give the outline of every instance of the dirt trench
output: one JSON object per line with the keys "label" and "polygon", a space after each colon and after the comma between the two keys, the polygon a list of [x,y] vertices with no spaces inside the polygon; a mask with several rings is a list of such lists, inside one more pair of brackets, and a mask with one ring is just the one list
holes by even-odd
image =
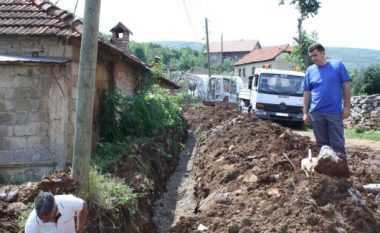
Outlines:
{"label": "dirt trench", "polygon": [[193,166],[193,150],[195,146],[195,139],[193,134],[190,132],[185,146],[180,155],[180,159],[176,169],[170,178],[166,186],[166,192],[155,202],[153,214],[153,220],[157,227],[157,233],[167,233],[172,225],[177,222],[180,216],[191,216],[196,208],[196,200],[194,195],[195,179],[192,172]]}
{"label": "dirt trench", "polygon": [[181,233],[192,232],[220,232],[237,233],[262,232],[380,232],[380,194],[366,192],[363,188],[364,184],[380,182],[380,151],[368,147],[364,148],[349,147],[350,160],[347,162],[350,169],[350,178],[334,177],[314,172],[308,179],[300,168],[300,162],[307,154],[308,147],[314,154],[318,154],[315,142],[273,122],[263,121],[247,115],[242,115],[224,106],[212,108],[186,109],[185,116],[196,136],[197,143],[193,153],[193,173],[195,180],[194,194],[197,204],[194,214],[180,217],[168,231]]}
{"label": "dirt trench", "polygon": [[[260,120],[237,112],[225,106],[184,110],[184,114],[194,135],[189,138],[178,159],[173,151],[172,144],[167,136],[162,135],[136,146],[134,151],[126,155],[123,163],[109,169],[113,174],[124,179],[139,195],[139,204],[140,214],[135,218],[125,219],[127,226],[113,232],[175,233],[200,232],[237,233],[266,232],[380,232],[380,194],[366,192],[363,188],[363,184],[380,183],[380,151],[370,147],[347,147],[350,157],[348,164],[351,174],[349,178],[341,177],[331,177],[323,174],[315,173],[308,179],[300,168],[300,160],[306,156],[308,148],[312,149],[314,155],[318,152],[313,141],[275,123]],[[38,184],[27,184],[25,193],[19,195],[20,200],[26,198],[25,202],[30,202],[40,189],[56,190],[58,194],[72,192],[75,185],[72,180],[68,179],[60,185],[55,181],[62,180],[59,176],[53,176],[44,188]],[[10,204],[0,202],[0,232],[19,232],[13,216],[4,214]],[[142,168],[146,168],[140,161],[148,161],[149,172],[145,175],[154,182],[154,190],[146,189],[141,174]],[[97,216],[91,216],[91,222],[105,221]],[[155,204],[153,211],[153,201],[161,197]],[[62,190],[64,186],[71,190]]]}

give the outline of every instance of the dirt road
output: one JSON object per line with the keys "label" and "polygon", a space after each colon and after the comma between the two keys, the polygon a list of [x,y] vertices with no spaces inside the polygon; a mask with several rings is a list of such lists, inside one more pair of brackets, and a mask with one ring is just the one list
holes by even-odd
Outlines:
{"label": "dirt road", "polygon": [[[378,141],[367,140],[361,139],[352,139],[346,138],[346,147],[349,148],[369,148],[373,150],[380,151],[380,142]],[[315,138],[312,131],[296,130],[294,130],[292,131],[300,135],[309,137],[313,142],[315,142]]]}

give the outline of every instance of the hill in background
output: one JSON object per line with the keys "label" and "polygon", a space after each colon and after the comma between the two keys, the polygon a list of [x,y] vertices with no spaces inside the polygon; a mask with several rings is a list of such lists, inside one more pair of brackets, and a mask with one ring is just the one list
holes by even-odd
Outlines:
{"label": "hill in background", "polygon": [[161,45],[167,47],[175,49],[179,49],[187,47],[189,47],[195,50],[200,51],[201,51],[203,47],[206,44],[197,42],[181,41],[156,41],[151,43],[156,43]]}
{"label": "hill in background", "polygon": [[[344,62],[348,70],[364,68],[370,65],[375,64],[380,64],[380,50],[368,49],[356,48],[334,47],[326,47],[326,52],[329,58],[336,59],[340,60]],[[180,48],[189,47],[198,51],[200,51],[205,45],[204,43],[184,41],[156,41],[158,42],[153,42],[169,48],[180,49]]]}
{"label": "hill in background", "polygon": [[351,48],[331,47],[327,47],[326,50],[327,56],[332,59],[336,59],[340,60],[344,62],[348,70],[354,69],[358,69],[366,67],[373,64],[380,64],[380,50],[367,49],[357,48]]}

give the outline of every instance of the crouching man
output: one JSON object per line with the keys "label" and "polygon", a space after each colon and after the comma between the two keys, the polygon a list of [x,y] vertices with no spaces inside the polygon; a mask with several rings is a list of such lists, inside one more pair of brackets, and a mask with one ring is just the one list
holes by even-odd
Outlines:
{"label": "crouching man", "polygon": [[[53,194],[49,192],[41,192],[36,198],[34,202],[35,207],[28,217],[25,227],[25,233],[83,233],[87,219],[87,205],[85,201],[72,195],[59,195],[53,196]],[[77,225],[75,228],[75,214]]]}

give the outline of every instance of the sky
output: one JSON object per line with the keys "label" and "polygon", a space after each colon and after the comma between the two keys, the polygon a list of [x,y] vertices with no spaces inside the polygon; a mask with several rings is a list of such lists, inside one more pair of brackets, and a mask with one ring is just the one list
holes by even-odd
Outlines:
{"label": "sky", "polygon": [[[294,44],[293,37],[297,36],[297,19],[299,14],[294,5],[278,5],[279,0],[103,0],[101,4],[101,10],[99,30],[104,33],[109,33],[109,30],[120,21],[132,31],[131,40],[139,42],[158,41],[189,41],[206,43],[205,19],[208,18],[209,42],[219,42],[223,34],[223,41],[240,40],[259,40],[262,46],[271,46],[283,44]],[[315,30],[318,34],[318,41],[327,47],[342,47],[367,48],[380,50],[380,0],[321,0],[321,7],[317,15],[304,21],[304,29],[309,33]],[[75,13],[78,17],[83,17],[85,0],[54,0],[50,0],[61,8]],[[76,1],[78,1],[78,5],[75,11]]]}

